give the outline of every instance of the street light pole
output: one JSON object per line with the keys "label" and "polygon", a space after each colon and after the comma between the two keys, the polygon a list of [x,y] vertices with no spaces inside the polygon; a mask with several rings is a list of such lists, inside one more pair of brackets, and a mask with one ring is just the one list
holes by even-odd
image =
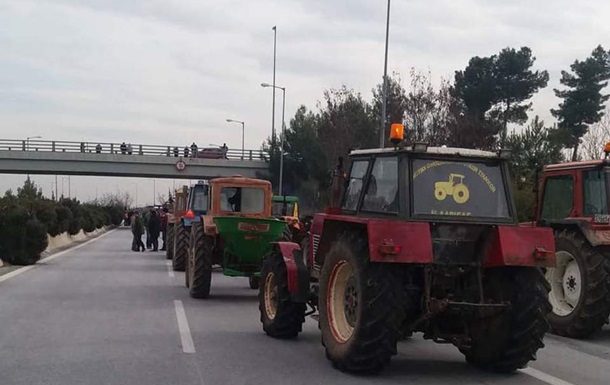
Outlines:
{"label": "street light pole", "polygon": [[277,32],[277,28],[275,25],[272,29],[274,32],[274,37],[273,60],[273,79],[272,108],[272,144],[275,143],[275,98],[276,76],[276,44]]}
{"label": "street light pole", "polygon": [[385,47],[384,70],[383,76],[382,103],[382,114],[380,132],[380,148],[383,148],[385,143],[385,135],[387,107],[387,94],[388,90],[387,71],[388,53],[389,33],[390,11],[390,0],[388,0],[387,9],[386,32]]}
{"label": "street light pole", "polygon": [[283,93],[282,100],[282,128],[280,142],[280,163],[279,180],[278,195],[282,195],[283,191],[283,161],[284,155],[283,151],[284,147],[285,129],[285,94],[286,88],[274,85],[271,85],[267,83],[262,83],[261,86],[266,88],[267,87],[271,87],[275,90],[276,88],[281,89]]}
{"label": "street light pole", "polygon": [[227,122],[232,123],[238,123],[242,125],[242,160],[245,159],[245,150],[244,146],[245,130],[245,122],[231,119],[226,119]]}
{"label": "street light pole", "polygon": [[26,138],[26,151],[29,150],[29,143],[30,139],[39,139],[43,137],[40,136],[31,136]]}

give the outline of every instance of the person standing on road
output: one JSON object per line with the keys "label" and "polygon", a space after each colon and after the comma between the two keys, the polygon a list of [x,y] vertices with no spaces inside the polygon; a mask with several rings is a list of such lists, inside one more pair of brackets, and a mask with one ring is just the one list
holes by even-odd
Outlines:
{"label": "person standing on road", "polygon": [[150,217],[151,215],[152,207],[148,207],[144,213],[143,216],[143,220],[145,229],[146,237],[146,246],[147,250],[152,248],[151,237],[150,238],[149,223]]}
{"label": "person standing on road", "polygon": [[148,223],[148,227],[151,243],[153,248],[152,251],[158,251],[158,240],[162,224],[159,215],[154,209],[150,214],[149,222]]}
{"label": "person standing on road", "polygon": [[163,244],[161,249],[162,251],[166,251],[167,249],[166,245],[167,239],[167,231],[168,213],[169,211],[167,207],[163,207],[163,208],[160,214],[161,222],[161,235]]}
{"label": "person standing on road", "polygon": [[144,252],[146,249],[143,243],[141,238],[144,233],[144,224],[142,219],[138,212],[136,211],[133,216],[131,223],[131,227],[133,236],[132,247],[132,251],[136,252],[140,251]]}
{"label": "person standing on road", "polygon": [[222,154],[222,158],[224,159],[228,159],[228,154],[227,156],[228,151],[228,147],[227,147],[226,143],[223,143],[223,146],[221,148]]}

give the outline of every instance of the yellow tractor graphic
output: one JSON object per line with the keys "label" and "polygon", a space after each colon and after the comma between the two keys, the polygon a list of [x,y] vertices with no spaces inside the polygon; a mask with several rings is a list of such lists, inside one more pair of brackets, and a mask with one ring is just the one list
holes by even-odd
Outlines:
{"label": "yellow tractor graphic", "polygon": [[449,195],[453,196],[454,201],[459,204],[462,204],[468,201],[469,197],[469,189],[463,182],[465,175],[450,173],[448,181],[440,181],[435,183],[435,196],[437,200],[442,201]]}

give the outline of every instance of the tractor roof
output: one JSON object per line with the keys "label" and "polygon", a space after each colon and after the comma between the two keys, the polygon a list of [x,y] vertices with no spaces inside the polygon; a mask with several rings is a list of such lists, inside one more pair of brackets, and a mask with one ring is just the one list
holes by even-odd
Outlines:
{"label": "tractor roof", "polygon": [[267,186],[271,187],[271,182],[264,180],[260,179],[248,178],[240,176],[235,176],[233,177],[224,177],[212,179],[209,183],[212,185],[219,185],[230,186],[243,187],[252,186],[263,187]]}
{"label": "tractor roof", "polygon": [[499,154],[495,152],[472,149],[461,148],[439,147],[429,147],[424,151],[414,151],[412,147],[406,147],[402,148],[381,148],[358,150],[353,150],[350,154],[350,156],[366,155],[377,155],[393,153],[422,153],[438,155],[448,155],[468,157],[489,158],[498,158]]}
{"label": "tractor roof", "polygon": [[557,164],[549,165],[544,166],[544,171],[568,170],[569,169],[592,168],[605,165],[609,163],[604,160],[588,160],[590,161],[570,162]]}
{"label": "tractor roof", "polygon": [[298,197],[294,196],[287,196],[275,195],[272,197],[272,201],[275,202],[279,202],[281,203],[285,201],[286,202],[291,203],[298,202]]}

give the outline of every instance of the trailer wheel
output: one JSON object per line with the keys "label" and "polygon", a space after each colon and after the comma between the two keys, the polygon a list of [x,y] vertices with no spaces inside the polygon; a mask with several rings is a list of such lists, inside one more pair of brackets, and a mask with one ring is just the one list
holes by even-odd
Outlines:
{"label": "trailer wheel", "polygon": [[175,228],[174,230],[175,225],[172,223],[168,223],[167,225],[166,242],[165,246],[166,248],[166,259],[171,260],[173,260],[174,246],[173,248],[174,242],[174,236]]}
{"label": "trailer wheel", "polygon": [[205,235],[201,223],[196,222],[192,224],[190,244],[191,244],[188,272],[189,282],[189,293],[192,298],[207,298],[210,292],[212,269],[212,259],[214,242],[214,238]]}
{"label": "trailer wheel", "polygon": [[326,355],[336,368],[344,371],[363,372],[378,372],[389,364],[391,356],[396,354],[396,347],[398,335],[397,331],[403,317],[398,301],[401,289],[393,272],[387,265],[369,262],[367,245],[361,237],[343,236],[334,243],[326,256],[320,277],[319,324],[322,334],[322,342],[326,350]]}
{"label": "trailer wheel", "polygon": [[565,230],[555,234],[557,266],[546,270],[546,278],[551,286],[549,300],[553,309],[548,318],[553,333],[564,336],[576,338],[586,337],[600,330],[607,321],[610,314],[610,261],[597,249],[591,246],[584,237],[579,234]]}
{"label": "trailer wheel", "polygon": [[532,267],[507,267],[501,268],[487,269],[484,285],[486,297],[497,302],[510,302],[510,309],[495,316],[473,319],[469,324],[471,342],[470,347],[459,349],[465,354],[467,362],[482,369],[504,373],[510,373],[526,366],[528,362],[536,359],[536,352],[544,346],[543,337],[550,328],[546,318],[551,309],[548,299],[549,287],[540,269]]}
{"label": "trailer wheel", "polygon": [[172,266],[174,271],[185,271],[185,265],[188,252],[189,242],[189,235],[186,229],[182,223],[178,223],[175,232],[175,251],[172,260]]}
{"label": "trailer wheel", "polygon": [[263,329],[267,335],[275,338],[284,339],[295,338],[302,330],[302,325],[305,320],[306,303],[292,302],[288,288],[287,273],[283,258],[279,250],[276,250],[266,258],[263,264],[261,275],[261,286],[259,292],[259,303],[260,319],[263,325]]}

